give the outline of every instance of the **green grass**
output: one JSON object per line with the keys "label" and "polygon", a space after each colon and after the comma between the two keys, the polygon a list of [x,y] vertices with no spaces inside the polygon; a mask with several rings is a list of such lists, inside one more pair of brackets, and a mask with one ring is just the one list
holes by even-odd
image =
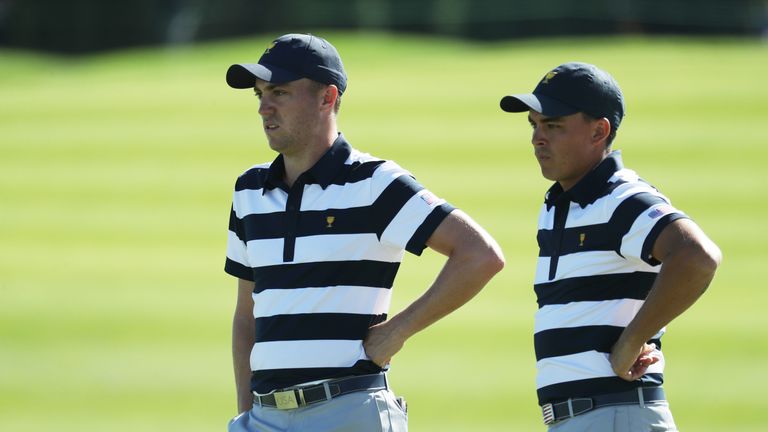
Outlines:
{"label": "green grass", "polygon": [[[229,63],[255,60],[269,41],[265,37],[176,49],[136,50],[72,59],[0,50],[0,430],[221,431],[235,410],[229,343],[236,284],[222,269],[231,191],[236,176],[253,164],[273,159],[260,130],[255,97],[228,88],[222,78]],[[693,217],[724,250],[725,261],[707,295],[669,328],[664,347],[668,362],[666,386],[679,427],[686,431],[764,430],[763,367],[768,357],[768,296],[761,268],[765,266],[767,157],[768,46],[757,41],[638,38],[560,39],[484,44],[368,33],[324,33],[341,50],[350,78],[340,117],[340,128],[355,146],[379,156],[395,159],[435,192],[470,213],[500,241],[509,264],[472,303],[411,339],[392,364],[391,382],[409,400],[412,431],[542,431],[535,399],[531,323],[536,306],[531,286],[536,253],[535,220],[547,184],[532,157],[526,118],[500,112],[497,101],[506,93],[529,91],[546,70],[570,59],[593,62],[612,72],[623,87],[629,110],[615,146],[623,150],[625,162],[672,198],[673,203]],[[428,251],[423,258],[407,257],[398,278],[392,310],[397,312],[429,284],[443,259]]]}

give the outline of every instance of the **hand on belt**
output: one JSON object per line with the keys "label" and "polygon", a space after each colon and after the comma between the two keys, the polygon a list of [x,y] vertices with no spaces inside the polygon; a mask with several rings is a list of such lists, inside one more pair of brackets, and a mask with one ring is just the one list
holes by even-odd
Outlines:
{"label": "hand on belt", "polygon": [[624,392],[607,394],[594,396],[590,398],[572,398],[561,402],[553,403],[549,403],[541,406],[543,416],[544,424],[549,425],[561,420],[573,417],[604,406],[621,405],[633,405],[638,404],[642,407],[647,403],[662,401],[666,400],[664,392],[661,387],[654,387],[650,388],[639,388]]}
{"label": "hand on belt", "polygon": [[356,376],[331,380],[316,385],[301,387],[293,387],[281,390],[277,390],[266,395],[259,395],[254,392],[254,403],[260,406],[273,407],[280,409],[292,409],[330,400],[335,397],[354,392],[366,390],[372,390],[376,391],[388,388],[385,373]]}

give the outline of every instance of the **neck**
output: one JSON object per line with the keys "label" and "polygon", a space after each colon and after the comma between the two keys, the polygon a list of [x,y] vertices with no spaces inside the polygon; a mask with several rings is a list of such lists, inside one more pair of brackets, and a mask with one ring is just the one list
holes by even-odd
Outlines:
{"label": "neck", "polygon": [[288,154],[287,152],[283,154],[285,173],[284,181],[290,188],[300,175],[313,167],[317,162],[332,146],[339,134],[335,126],[328,129],[328,133],[318,136],[306,145],[302,151]]}
{"label": "neck", "polygon": [[577,184],[585,177],[595,169],[604,160],[605,160],[610,153],[609,150],[604,151],[599,159],[597,159],[577,178],[559,180],[560,185],[563,191],[567,191],[572,188]]}

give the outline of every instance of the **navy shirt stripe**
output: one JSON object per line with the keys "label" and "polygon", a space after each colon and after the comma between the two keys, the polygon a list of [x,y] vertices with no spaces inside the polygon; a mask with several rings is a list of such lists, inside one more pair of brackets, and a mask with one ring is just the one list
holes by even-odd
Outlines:
{"label": "navy shirt stripe", "polygon": [[328,379],[338,378],[353,375],[359,375],[379,373],[383,369],[371,361],[367,360],[360,360],[350,367],[322,368],[293,368],[275,369],[255,371],[252,374],[252,382],[259,383],[268,383],[275,388],[280,389],[315,380],[319,377],[324,377]]}
{"label": "navy shirt stripe", "polygon": [[405,204],[409,200],[418,192],[423,189],[423,186],[410,176],[402,176],[389,184],[372,205],[372,210],[369,215],[371,219],[368,221],[372,226],[376,227],[377,236],[380,237],[384,230]]}
{"label": "navy shirt stripe", "polygon": [[253,281],[254,278],[253,273],[253,269],[237,262],[229,258],[226,258],[225,267],[225,272],[232,275],[244,280]]}
{"label": "navy shirt stripe", "polygon": [[400,264],[396,262],[385,262],[365,260],[359,261],[345,261],[285,264],[255,268],[253,270],[253,278],[256,283],[256,294],[265,289],[285,289],[311,287],[337,286],[342,285],[375,287],[382,288],[391,288]]}
{"label": "navy shirt stripe", "polygon": [[537,361],[544,358],[568,355],[588,351],[594,351],[606,353],[610,353],[611,349],[623,330],[623,327],[609,326],[585,326],[581,327],[560,328],[537,332],[534,336],[534,342]]}
{"label": "navy shirt stripe", "polygon": [[432,211],[425,221],[414,234],[413,236],[406,246],[406,250],[416,255],[421,255],[426,246],[427,241],[437,227],[455,208],[446,202]]}
{"label": "navy shirt stripe", "polygon": [[678,213],[673,213],[664,216],[660,219],[649,233],[644,242],[642,249],[642,259],[651,265],[657,265],[661,262],[654,258],[652,254],[652,250],[658,237],[666,226],[679,219],[687,218],[685,215]]}
{"label": "navy shirt stripe", "polygon": [[564,304],[580,301],[598,301],[628,299],[645,300],[658,273],[640,272],[629,273],[609,274],[565,279],[547,283],[537,284],[534,287],[537,297],[539,308],[547,305]]}
{"label": "navy shirt stripe", "polygon": [[596,395],[626,391],[631,390],[640,386],[645,386],[649,387],[662,385],[664,380],[663,374],[657,373],[646,374],[637,381],[628,382],[618,377],[606,377],[571,381],[555,384],[540,388],[538,392],[539,400],[547,401],[555,403],[569,398],[588,397]]}
{"label": "navy shirt stripe", "polygon": [[297,340],[322,340],[326,339],[345,340],[362,340],[366,337],[368,328],[382,322],[386,319],[386,314],[373,315],[334,313],[314,313],[306,314],[278,315],[256,319],[256,342],[284,341]]}

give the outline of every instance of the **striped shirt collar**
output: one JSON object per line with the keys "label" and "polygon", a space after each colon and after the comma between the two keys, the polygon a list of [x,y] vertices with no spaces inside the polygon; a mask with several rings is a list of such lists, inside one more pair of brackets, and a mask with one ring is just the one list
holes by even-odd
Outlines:
{"label": "striped shirt collar", "polygon": [[[318,184],[325,190],[333,181],[352,152],[352,147],[340,132],[338,136],[330,148],[311,168],[300,175],[298,180],[305,184]],[[285,173],[284,158],[280,153],[270,166],[264,186],[263,193],[276,187],[288,189],[283,180]]]}
{"label": "striped shirt collar", "polygon": [[604,195],[604,191],[608,181],[616,172],[624,168],[620,150],[613,151],[604,159],[589,173],[567,192],[564,192],[560,184],[557,182],[548,190],[545,196],[545,202],[547,206],[547,210],[551,209],[559,199],[567,199],[578,204],[583,208],[594,202],[599,198]]}

